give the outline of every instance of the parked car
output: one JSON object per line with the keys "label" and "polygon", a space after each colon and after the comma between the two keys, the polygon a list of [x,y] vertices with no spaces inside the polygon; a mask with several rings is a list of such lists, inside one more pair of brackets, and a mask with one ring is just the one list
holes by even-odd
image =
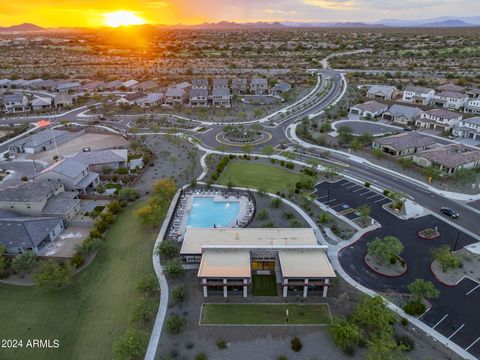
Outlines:
{"label": "parked car", "polygon": [[441,213],[442,213],[453,219],[455,219],[459,217],[459,215],[454,209],[446,207],[442,207],[441,209]]}

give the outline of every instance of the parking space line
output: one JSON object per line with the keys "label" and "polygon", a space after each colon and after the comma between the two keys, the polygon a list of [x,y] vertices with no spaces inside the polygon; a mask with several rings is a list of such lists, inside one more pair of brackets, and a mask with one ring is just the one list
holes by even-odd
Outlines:
{"label": "parking space line", "polygon": [[328,195],[323,195],[325,196],[321,196],[317,197],[318,200],[322,198],[328,197]]}
{"label": "parking space line", "polygon": [[432,307],[429,308],[423,313],[419,316],[416,318],[419,319],[428,312],[431,308]]}
{"label": "parking space line", "polygon": [[359,191],[362,191],[363,189],[361,186],[360,188],[353,191],[351,192],[354,193],[355,193]]}
{"label": "parking space line", "polygon": [[367,200],[370,199],[374,198],[378,196],[382,196],[378,194],[375,194],[369,197],[367,197]]}
{"label": "parking space line", "polygon": [[358,195],[362,196],[363,196],[363,195],[371,193],[371,191],[367,191]]}
{"label": "parking space line", "polygon": [[352,184],[348,181],[346,181],[341,184],[340,185],[341,187],[342,185],[342,187],[347,185],[351,185]]}
{"label": "parking space line", "polygon": [[351,188],[359,186],[360,185],[354,184],[348,187],[347,188],[347,189],[351,189]]}
{"label": "parking space line", "polygon": [[465,294],[468,295],[474,291],[478,288],[480,287],[480,284],[478,285],[472,289],[468,292]]}
{"label": "parking space line", "polygon": [[467,351],[473,346],[480,340],[480,337],[478,337],[475,341],[466,348],[465,347],[465,351]]}
{"label": "parking space line", "polygon": [[335,199],[330,199],[329,201],[324,204],[329,204],[337,200]]}
{"label": "parking space line", "polygon": [[338,203],[340,204],[337,204],[329,207],[333,208],[344,205],[342,203]]}
{"label": "parking space line", "polygon": [[377,203],[385,200],[387,199],[382,198],[380,199],[375,201],[375,203]]}
{"label": "parking space line", "polygon": [[434,328],[439,325],[448,315],[447,313],[442,319],[435,324],[436,325],[432,327],[432,329],[436,329]]}
{"label": "parking space line", "polygon": [[448,337],[449,340],[451,337],[452,337],[464,327],[464,324],[462,324],[453,334]]}

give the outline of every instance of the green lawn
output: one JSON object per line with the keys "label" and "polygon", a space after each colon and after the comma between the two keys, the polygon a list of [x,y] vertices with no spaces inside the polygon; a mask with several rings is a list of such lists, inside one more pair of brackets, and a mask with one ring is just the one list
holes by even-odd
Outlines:
{"label": "green lawn", "polygon": [[286,310],[289,309],[289,324],[294,325],[321,325],[330,323],[331,318],[327,304],[202,304],[201,325],[244,325],[248,324],[257,325],[281,325],[286,324]]}
{"label": "green lawn", "polygon": [[245,187],[264,190],[268,192],[275,193],[278,191],[287,191],[287,184],[296,184],[301,178],[300,174],[284,169],[278,167],[250,162],[251,161],[231,161],[224,170],[217,182],[222,185],[227,185],[230,178],[235,187],[236,186]]}
{"label": "green lawn", "polygon": [[63,289],[53,290],[43,290],[36,287],[21,287],[0,285],[0,334],[3,339],[23,339],[24,343],[29,339],[60,339],[60,349],[26,349],[14,350],[0,349],[0,359],[62,359],[112,359],[112,343],[132,325],[131,318],[138,295],[135,289],[139,277],[153,271],[151,252],[157,231],[145,229],[133,215],[133,210],[142,204],[138,204],[125,210],[117,219],[114,225],[108,232],[105,247],[100,250],[91,265],[74,277],[72,284]]}
{"label": "green lawn", "polygon": [[252,295],[257,296],[276,296],[278,295],[276,282],[275,275],[252,275],[252,282],[251,289]]}

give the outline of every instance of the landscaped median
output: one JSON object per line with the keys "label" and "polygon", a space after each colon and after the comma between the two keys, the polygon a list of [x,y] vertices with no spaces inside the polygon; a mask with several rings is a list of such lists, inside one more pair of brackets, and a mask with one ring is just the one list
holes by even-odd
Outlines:
{"label": "landscaped median", "polygon": [[328,325],[331,321],[331,317],[328,305],[324,303],[318,304],[221,304],[203,303],[200,318],[200,325]]}

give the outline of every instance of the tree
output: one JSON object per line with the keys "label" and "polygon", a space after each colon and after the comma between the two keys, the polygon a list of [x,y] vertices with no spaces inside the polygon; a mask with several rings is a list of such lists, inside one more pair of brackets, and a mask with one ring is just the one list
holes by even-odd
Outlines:
{"label": "tree", "polygon": [[182,332],[186,325],[186,320],[178,315],[174,314],[172,314],[167,318],[166,325],[167,332],[171,334],[178,334]]}
{"label": "tree", "polygon": [[462,185],[474,183],[476,179],[476,173],[470,169],[466,169],[463,168],[456,170],[453,175],[453,177],[454,181]]}
{"label": "tree", "polygon": [[172,290],[172,296],[176,303],[182,302],[185,298],[187,294],[185,287],[181,286],[177,287]]}
{"label": "tree", "polygon": [[331,216],[326,212],[322,212],[319,217],[319,222],[324,225],[329,223],[331,220]]}
{"label": "tree", "polygon": [[387,236],[382,239],[378,237],[371,241],[367,244],[368,254],[378,259],[382,263],[388,263],[392,257],[398,257],[402,253],[404,248],[402,243],[394,236]]}
{"label": "tree", "polygon": [[172,178],[164,178],[166,179],[161,179],[155,182],[153,186],[154,195],[159,198],[163,201],[167,201],[170,202],[177,190],[177,186],[175,182]]}
{"label": "tree", "polygon": [[145,349],[148,343],[148,335],[144,332],[137,329],[130,329],[118,340],[115,342],[114,347],[113,358],[120,360],[126,360],[139,359],[144,356]]}
{"label": "tree", "polygon": [[324,169],[324,176],[329,179],[331,179],[335,178],[338,174],[337,170],[335,168],[328,166],[327,165]]}
{"label": "tree", "polygon": [[123,188],[121,188],[118,192],[117,196],[120,201],[127,202],[131,202],[135,200],[139,197],[139,194],[137,190],[127,187]]}
{"label": "tree", "polygon": [[364,332],[366,336],[370,339],[380,335],[392,334],[393,330],[391,324],[393,324],[395,320],[395,316],[391,311],[387,309],[382,298],[378,296],[372,297],[364,296],[356,308],[352,315],[352,319]]}
{"label": "tree", "polygon": [[363,205],[358,208],[357,209],[358,214],[359,212],[360,219],[364,225],[366,225],[370,216],[371,212],[371,208],[370,206],[365,204],[366,205]]}
{"label": "tree", "polygon": [[405,355],[405,351],[409,348],[402,344],[397,344],[393,337],[389,336],[377,336],[368,343],[369,347],[366,356],[366,360],[408,360],[409,358]]}
{"label": "tree", "polygon": [[242,146],[242,150],[244,154],[250,155],[250,154],[253,150],[253,146],[250,144],[246,144]]}
{"label": "tree", "polygon": [[36,266],[37,256],[34,252],[30,251],[17,255],[17,256],[12,260],[11,267],[13,271],[17,273],[26,272],[30,272]]}
{"label": "tree", "polygon": [[167,210],[166,206],[162,206],[159,202],[153,201],[153,197],[149,202],[140,208],[135,211],[134,213],[141,221],[143,225],[150,226],[154,226],[159,225],[165,216]]}
{"label": "tree", "polygon": [[357,138],[353,138],[350,142],[349,146],[354,150],[359,150],[362,145],[359,139]]}
{"label": "tree", "polygon": [[2,245],[0,245],[0,277],[6,269],[7,267],[7,262],[5,257],[6,251],[6,247]]}
{"label": "tree", "polygon": [[402,169],[406,169],[410,167],[411,166],[413,162],[412,159],[405,157],[400,157],[397,161],[399,165],[400,165]]}
{"label": "tree", "polygon": [[159,289],[159,285],[158,280],[155,274],[151,273],[152,274],[145,275],[140,278],[136,285],[136,290],[143,294],[150,296],[152,296],[158,293]]}
{"label": "tree", "polygon": [[183,276],[184,274],[184,270],[180,260],[176,259],[167,262],[165,266],[164,265],[164,270],[167,275],[173,278],[179,278]]}
{"label": "tree", "polygon": [[372,151],[372,155],[378,159],[378,160],[381,159],[384,155],[384,153],[382,149],[378,148],[373,148]]}
{"label": "tree", "polygon": [[270,157],[274,152],[274,148],[272,146],[268,145],[262,148],[262,154],[267,156]]}
{"label": "tree", "polygon": [[444,272],[449,271],[447,270],[457,268],[462,265],[462,261],[458,256],[451,252],[449,245],[444,245],[432,251],[434,258],[439,264]]}
{"label": "tree", "polygon": [[414,300],[420,302],[424,299],[436,298],[440,295],[440,291],[436,288],[432,282],[421,279],[416,279],[411,283],[407,287],[410,292],[414,297]]}
{"label": "tree", "polygon": [[428,178],[429,182],[432,180],[439,178],[441,176],[442,172],[437,168],[431,166],[429,167],[424,168],[423,172],[426,177]]}
{"label": "tree", "polygon": [[35,282],[41,287],[60,287],[66,285],[70,282],[73,272],[73,267],[70,263],[60,264],[56,262],[50,260],[48,261],[43,261],[40,263],[39,270],[34,277]]}
{"label": "tree", "polygon": [[343,145],[351,142],[353,138],[353,129],[347,126],[340,126],[338,130],[337,129],[339,143]]}
{"label": "tree", "polygon": [[295,157],[295,153],[291,151],[286,151],[281,154],[285,157],[285,158],[289,160],[293,160]]}
{"label": "tree", "polygon": [[331,323],[328,327],[328,330],[336,346],[346,352],[349,352],[357,342],[361,339],[362,335],[360,330],[358,326],[352,321],[348,321],[342,318],[334,317]]}
{"label": "tree", "polygon": [[159,255],[170,258],[174,256],[178,253],[178,247],[177,242],[170,240],[163,240],[155,249],[155,255]]}
{"label": "tree", "polygon": [[274,198],[273,197],[270,203],[271,207],[275,208],[279,208],[282,203],[281,199],[277,197]]}

